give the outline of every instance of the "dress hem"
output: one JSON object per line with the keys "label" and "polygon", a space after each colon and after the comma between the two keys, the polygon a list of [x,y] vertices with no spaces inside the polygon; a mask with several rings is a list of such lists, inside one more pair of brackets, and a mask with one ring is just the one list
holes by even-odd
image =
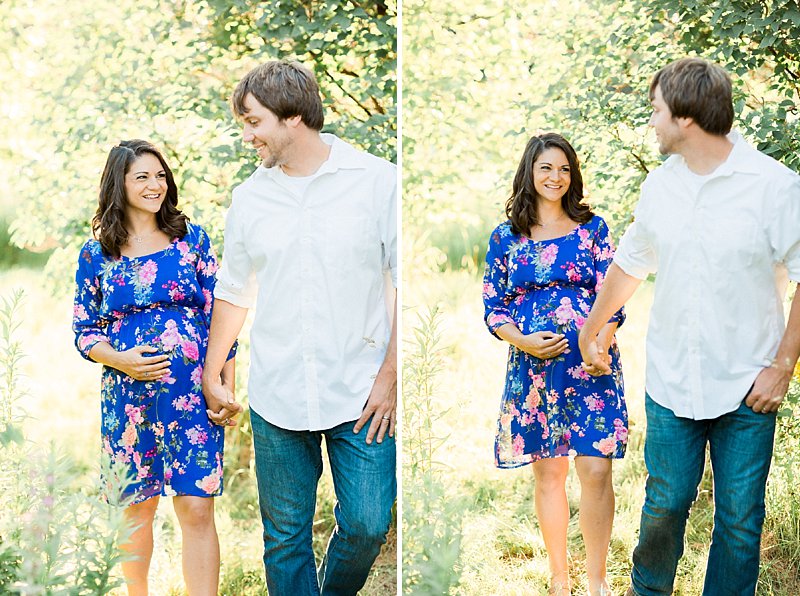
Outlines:
{"label": "dress hem", "polygon": [[509,463],[500,463],[495,460],[495,467],[499,469],[513,469],[523,467],[534,463],[541,460],[567,457],[571,458],[578,457],[596,457],[600,459],[623,459],[625,455],[624,451],[622,454],[618,455],[615,454],[606,456],[597,454],[577,453],[572,454],[568,453],[548,455],[540,458],[530,458],[526,461]]}

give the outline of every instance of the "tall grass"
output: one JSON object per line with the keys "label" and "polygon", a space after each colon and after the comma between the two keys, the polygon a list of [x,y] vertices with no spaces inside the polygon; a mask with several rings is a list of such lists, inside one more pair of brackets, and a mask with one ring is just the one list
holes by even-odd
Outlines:
{"label": "tall grass", "polygon": [[[18,417],[14,427],[24,434],[26,456],[34,478],[47,478],[51,467],[46,457],[32,458],[31,453],[48,454],[52,445],[58,457],[53,460],[60,495],[67,501],[89,494],[93,500],[99,491],[100,419],[100,366],[83,360],[74,349],[71,328],[71,296],[50,290],[41,270],[21,269],[0,270],[0,296],[11,296],[15,287],[27,287],[25,301],[18,304],[15,317],[18,350],[30,355],[16,360],[14,381],[17,386],[5,393],[0,408],[7,406],[6,394],[20,397],[13,410]],[[219,592],[222,596],[263,596],[266,592],[262,559],[262,532],[252,456],[252,437],[247,416],[243,416],[238,426],[226,431],[225,492],[215,503],[216,524],[220,539],[222,565]],[[149,578],[152,596],[177,596],[185,594],[181,568],[179,524],[168,499],[162,499],[154,522],[155,545]],[[16,491],[34,494],[35,480],[2,466],[0,470],[0,516],[6,525],[0,524],[0,581],[5,569],[17,569],[20,559],[14,550],[5,549],[10,539],[5,530],[19,524],[20,516],[34,507],[28,502],[8,509],[9,483],[16,482]],[[334,525],[333,510],[335,498],[327,461],[317,495],[317,513],[313,530],[313,546],[317,561],[321,558]],[[396,534],[393,528],[361,595],[368,596],[396,593]],[[246,376],[250,348],[244,340],[237,355],[237,397],[246,402]],[[70,517],[59,509],[56,513],[79,541],[91,543],[90,535],[85,528],[85,517]],[[66,553],[73,548],[67,540],[50,546],[50,551]],[[116,595],[126,594],[125,589],[118,586],[109,592]],[[118,578],[116,562],[110,576]],[[0,594],[11,593],[0,583]],[[23,378],[26,391],[23,395],[20,388]],[[80,594],[94,592],[62,592]],[[3,353],[3,362],[10,361]],[[8,451],[2,447],[3,458]]]}
{"label": "tall grass", "polygon": [[434,308],[418,317],[418,324],[413,330],[413,339],[406,342],[406,356],[404,360],[403,395],[404,400],[403,437],[404,458],[403,483],[404,496],[403,505],[404,542],[403,553],[403,591],[408,594],[445,594],[458,585],[460,574],[458,568],[462,536],[460,515],[461,503],[445,482],[446,466],[436,460],[437,453],[448,437],[438,435],[434,429],[435,422],[451,414],[450,409],[441,407],[441,400],[436,389],[436,377],[442,370],[442,351],[438,309]]}
{"label": "tall grass", "polygon": [[[425,391],[404,391],[404,408],[424,418],[413,423],[438,440],[432,461],[438,461],[436,480],[441,491],[433,496],[437,518],[432,524],[427,511],[417,509],[419,485],[404,479],[404,528],[458,522],[461,536],[453,573],[458,574],[458,584],[432,589],[428,594],[493,595],[545,594],[549,575],[545,551],[533,507],[533,476],[529,466],[514,470],[494,469],[492,445],[506,366],[507,345],[494,339],[484,328],[480,295],[481,281],[476,270],[434,270],[415,267],[413,281],[405,285],[405,302],[421,310],[438,307],[435,326],[438,349],[432,373],[432,399],[428,403]],[[625,376],[626,396],[630,418],[630,441],[626,458],[614,463],[616,514],[608,563],[609,580],[616,595],[627,590],[631,565],[630,557],[637,540],[646,472],[643,460],[644,418],[644,341],[652,298],[652,284],[643,284],[626,307],[628,317],[618,334]],[[797,487],[797,475],[800,471],[800,419],[796,415],[780,419],[773,467],[767,489],[768,512],[763,539],[758,596],[795,596],[800,593],[800,491]],[[713,520],[713,482],[708,464],[687,527],[685,554],[679,566],[674,594],[689,596],[701,595]],[[568,499],[572,515],[568,531],[571,577],[577,594],[586,588],[585,555],[577,519],[579,485],[573,471],[568,478]],[[418,356],[432,351],[425,347],[430,318],[422,317],[418,323],[418,334],[406,351]],[[404,541],[404,571],[408,574],[409,547],[420,553],[422,546]],[[403,447],[406,463],[420,456],[408,452],[419,447],[407,439]],[[425,366],[409,367],[407,355],[405,375],[423,373]],[[797,383],[793,383],[787,408],[796,404]],[[412,387],[426,387],[424,379],[414,379]],[[424,533],[419,532],[414,540],[425,540]],[[431,530],[433,542],[441,537]]]}
{"label": "tall grass", "polygon": [[98,488],[86,490],[75,488],[74,481],[77,465],[70,457],[61,455],[55,444],[41,450],[26,440],[24,429],[25,416],[17,406],[28,395],[19,370],[24,356],[22,343],[17,338],[21,325],[19,318],[23,292],[17,291],[0,299],[0,448],[0,547],[0,594],[106,594],[122,583],[116,569],[124,556],[117,546],[130,534],[119,506],[127,480],[125,468],[104,462],[104,475],[107,480],[103,499]]}

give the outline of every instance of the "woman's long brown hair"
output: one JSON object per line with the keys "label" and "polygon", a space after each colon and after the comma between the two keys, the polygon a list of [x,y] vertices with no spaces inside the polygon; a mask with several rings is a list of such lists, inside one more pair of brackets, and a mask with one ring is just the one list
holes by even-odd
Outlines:
{"label": "woman's long brown hair", "polygon": [[570,186],[561,200],[561,204],[568,217],[580,224],[587,223],[594,215],[589,206],[583,203],[583,184],[579,161],[575,150],[565,138],[555,133],[549,133],[538,136],[534,136],[528,141],[513,181],[512,192],[506,203],[506,214],[511,223],[513,233],[529,236],[532,227],[540,223],[533,178],[534,164],[545,149],[556,148],[562,150],[567,158],[570,169]]}
{"label": "woman's long brown hair", "polygon": [[129,235],[126,225],[126,207],[128,203],[125,190],[125,177],[134,161],[144,153],[150,153],[158,159],[166,175],[167,187],[166,196],[156,216],[157,227],[171,238],[183,238],[187,232],[188,219],[177,207],[178,193],[172,172],[159,151],[147,141],[135,139],[121,142],[110,150],[101,179],[97,210],[92,220],[92,231],[94,236],[100,243],[105,253],[115,259],[121,256],[121,247],[128,241]]}

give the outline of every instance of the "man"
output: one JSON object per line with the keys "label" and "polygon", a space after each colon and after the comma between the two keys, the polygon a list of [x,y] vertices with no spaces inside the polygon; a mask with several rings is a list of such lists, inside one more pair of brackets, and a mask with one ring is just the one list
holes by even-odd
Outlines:
{"label": "man", "polygon": [[647,340],[645,461],[648,473],[638,544],[633,554],[631,595],[671,594],[677,565],[683,551],[685,524],[702,475],[707,443],[714,477],[714,524],[703,595],[754,595],[758,576],[760,537],[765,514],[764,497],[772,451],[776,412],[785,394],[800,350],[800,293],[795,294],[785,332],[782,303],[787,277],[800,282],[800,179],[795,173],[749,146],[737,133],[730,133],[733,117],[730,79],[722,68],[695,57],[672,62],[656,74],[649,89],[653,113],[649,123],[655,130],[661,153],[672,155],[645,179],[633,223],[623,237],[611,268],[578,340],[586,369],[591,375],[608,373],[607,356],[598,350],[597,332],[649,274],[658,272]]}
{"label": "man", "polygon": [[[251,363],[248,386],[260,507],[264,531],[264,565],[270,595],[353,595],[363,586],[389,527],[395,494],[396,327],[388,317],[384,291],[385,273],[390,271],[395,289],[397,281],[396,226],[396,168],[389,162],[359,151],[332,135],[320,133],[324,119],[318,86],[312,73],[296,62],[274,61],[256,67],[241,80],[232,96],[233,109],[243,123],[243,141],[252,145],[262,162],[255,172],[235,189],[226,222],[223,262],[218,278],[203,385],[211,419],[223,425],[242,408],[220,383],[220,373],[229,348],[242,328],[248,308],[258,305],[251,333]],[[325,438],[337,500],[334,510],[336,525],[317,573],[312,548],[312,530],[317,484],[322,471],[321,441]]]}

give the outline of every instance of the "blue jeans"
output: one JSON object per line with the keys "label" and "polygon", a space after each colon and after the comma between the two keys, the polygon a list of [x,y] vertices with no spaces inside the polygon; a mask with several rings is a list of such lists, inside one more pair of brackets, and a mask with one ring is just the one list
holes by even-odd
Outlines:
{"label": "blue jeans", "polygon": [[[396,495],[396,452],[394,439],[386,436],[382,443],[365,444],[368,422],[357,435],[353,433],[354,420],[324,431],[290,431],[270,424],[251,409],[259,503],[264,531],[264,561],[268,592],[276,596],[355,595],[364,584],[383,543],[392,518],[392,508]],[[317,484],[322,472],[321,440],[324,435],[326,444],[337,502],[334,508],[336,524],[318,573],[312,548],[312,528],[316,502]]]}
{"label": "blue jeans", "polygon": [[645,502],[642,511],[639,541],[633,553],[632,587],[637,596],[671,595],[678,562],[683,553],[685,525],[702,476],[705,462],[705,448],[708,443],[713,476],[714,524],[703,592],[704,596],[745,596],[755,594],[759,568],[760,540],[765,511],[765,486],[771,461],[776,415],[755,413],[743,402],[737,410],[711,420],[695,420],[676,417],[672,411],[658,404],[646,394],[645,401],[647,421],[645,460],[648,473]]}

